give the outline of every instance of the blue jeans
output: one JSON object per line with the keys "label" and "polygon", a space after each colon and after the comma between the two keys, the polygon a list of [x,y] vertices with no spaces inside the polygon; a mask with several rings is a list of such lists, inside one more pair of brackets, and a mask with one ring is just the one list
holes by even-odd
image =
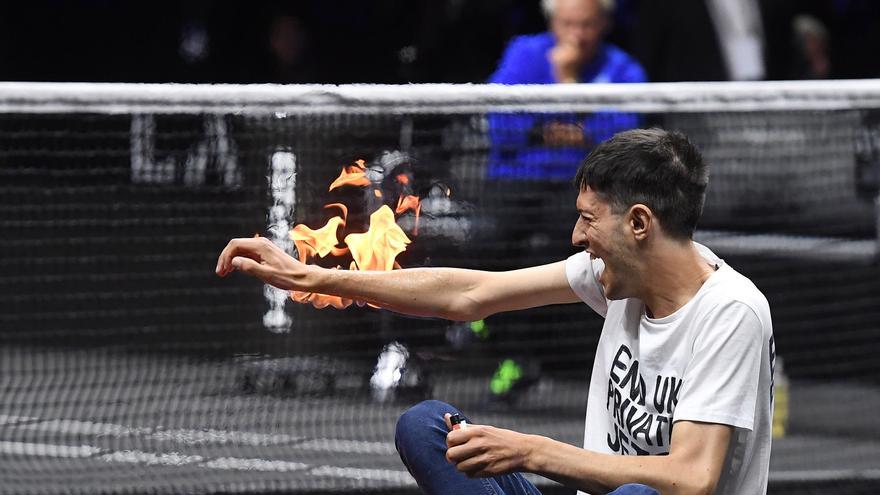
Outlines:
{"label": "blue jeans", "polygon": [[[423,492],[428,495],[541,495],[540,491],[519,472],[490,478],[469,478],[446,460],[446,436],[448,432],[444,418],[444,413],[459,414],[471,423],[458,409],[441,401],[430,400],[419,403],[403,413],[397,422],[395,443],[401,459]],[[608,495],[659,495],[657,491],[644,485],[629,484],[620,487]]]}

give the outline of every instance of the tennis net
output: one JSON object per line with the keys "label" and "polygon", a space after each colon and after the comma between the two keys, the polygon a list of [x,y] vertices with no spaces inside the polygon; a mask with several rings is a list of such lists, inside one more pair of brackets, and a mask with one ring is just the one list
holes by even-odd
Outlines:
{"label": "tennis net", "polygon": [[[308,252],[314,231],[339,217],[345,221],[333,246],[367,230],[382,207],[410,242],[394,259],[403,267],[452,266],[498,270],[556,261],[570,254],[575,192],[570,180],[579,158],[600,141],[626,128],[656,126],[683,131],[700,147],[710,165],[711,180],[697,238],[755,281],[771,301],[778,354],[784,358],[789,409],[774,449],[772,481],[780,490],[845,481],[852,486],[875,486],[878,420],[859,411],[880,403],[878,343],[878,185],[880,181],[880,85],[876,81],[552,86],[193,86],[0,83],[0,286],[3,308],[0,312],[0,476],[2,493],[411,492],[415,486],[393,451],[393,429],[397,414],[422,397],[448,400],[473,413],[477,420],[580,443],[586,387],[601,320],[582,305],[545,307],[470,323],[415,319],[371,308],[301,295],[302,303],[242,276],[221,280],[212,274],[217,255],[231,237],[265,236],[309,262],[350,268],[352,252]],[[552,147],[542,145],[547,122],[579,125],[578,142]],[[298,243],[287,234],[299,228]]]}

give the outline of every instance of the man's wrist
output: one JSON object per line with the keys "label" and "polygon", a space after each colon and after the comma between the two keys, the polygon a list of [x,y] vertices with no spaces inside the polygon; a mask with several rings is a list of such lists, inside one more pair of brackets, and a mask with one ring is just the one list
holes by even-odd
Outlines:
{"label": "man's wrist", "polygon": [[293,282],[300,290],[312,292],[320,292],[320,288],[326,284],[326,272],[330,271],[319,266],[306,264],[300,272],[292,274],[291,278]]}
{"label": "man's wrist", "polygon": [[526,472],[535,473],[543,473],[546,465],[546,459],[545,448],[546,438],[538,435],[525,435],[524,444],[524,451],[522,463],[522,470]]}
{"label": "man's wrist", "polygon": [[579,83],[579,78],[580,66],[568,64],[556,65],[554,68],[554,73],[557,83],[566,84],[575,83]]}

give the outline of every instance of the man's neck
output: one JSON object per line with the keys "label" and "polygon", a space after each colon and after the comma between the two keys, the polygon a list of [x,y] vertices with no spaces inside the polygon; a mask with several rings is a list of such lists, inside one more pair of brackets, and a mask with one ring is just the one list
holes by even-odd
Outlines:
{"label": "man's neck", "polygon": [[715,270],[701,255],[692,242],[666,241],[666,245],[658,246],[647,256],[643,278],[644,291],[640,298],[645,303],[648,316],[654,318],[661,318],[671,315],[690,301]]}

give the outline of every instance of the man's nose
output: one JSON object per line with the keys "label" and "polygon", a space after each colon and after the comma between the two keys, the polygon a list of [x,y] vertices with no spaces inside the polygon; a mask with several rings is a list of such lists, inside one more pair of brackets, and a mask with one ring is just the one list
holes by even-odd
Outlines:
{"label": "man's nose", "polygon": [[578,229],[576,225],[572,233],[572,245],[579,247],[583,247],[585,248],[589,246],[587,242],[586,237],[582,231]]}

